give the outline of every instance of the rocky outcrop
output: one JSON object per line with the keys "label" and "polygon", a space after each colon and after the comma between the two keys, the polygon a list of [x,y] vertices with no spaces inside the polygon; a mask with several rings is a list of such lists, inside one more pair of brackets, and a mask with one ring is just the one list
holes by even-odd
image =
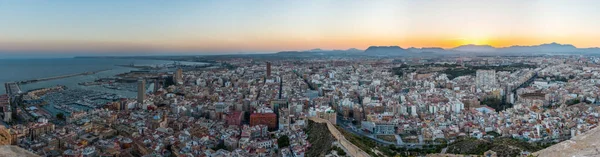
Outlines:
{"label": "rocky outcrop", "polygon": [[483,153],[490,150],[496,152],[500,156],[519,156],[523,152],[531,152],[536,151],[542,149],[542,147],[536,144],[508,137],[500,137],[494,139],[491,141],[481,139],[471,138],[463,138],[456,141],[448,146],[447,152],[453,154],[460,154],[483,155]]}
{"label": "rocky outcrop", "polygon": [[19,147],[11,145],[3,145],[5,146],[0,146],[0,156],[5,157],[39,157],[39,156],[33,153]]}
{"label": "rocky outcrop", "polygon": [[569,140],[564,141],[544,149],[534,153],[534,155],[546,157],[559,157],[570,156],[568,157],[575,156],[600,156],[600,139],[600,127],[597,127],[584,133],[576,136]]}
{"label": "rocky outcrop", "polygon": [[308,150],[306,154],[308,156],[325,156],[331,148],[332,146],[332,142],[336,140],[335,139],[329,131],[327,127],[327,124],[323,123],[317,123],[312,121],[308,121],[308,126],[306,130],[306,132],[308,135],[308,141],[310,142],[311,146]]}
{"label": "rocky outcrop", "polygon": [[315,117],[309,117],[310,121],[312,121],[323,124],[324,123],[328,129],[330,134],[331,135],[347,150],[350,156],[357,157],[368,157],[371,155],[369,155],[351,142],[347,140],[343,134],[336,128],[336,126],[329,121],[321,118]]}

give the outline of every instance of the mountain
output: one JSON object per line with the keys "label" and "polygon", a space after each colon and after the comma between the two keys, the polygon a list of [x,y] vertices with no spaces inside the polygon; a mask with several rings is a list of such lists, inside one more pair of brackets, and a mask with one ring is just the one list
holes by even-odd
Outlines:
{"label": "mountain", "polygon": [[570,44],[561,44],[553,42],[553,43],[542,44],[538,45],[524,46],[517,45],[513,46],[497,48],[489,45],[462,45],[452,49],[451,50],[462,52],[486,52],[509,53],[559,53],[576,52],[580,52],[585,49],[579,49],[574,46]]}
{"label": "mountain", "polygon": [[351,49],[347,49],[346,52],[355,52],[353,53],[359,52],[363,52],[363,50],[361,50],[354,48],[349,48]]}
{"label": "mountain", "polygon": [[407,49],[409,51],[415,53],[444,53],[446,50],[442,48],[438,47],[429,47],[417,48],[411,47]]}
{"label": "mountain", "polygon": [[462,45],[451,49],[451,50],[463,52],[494,52],[498,50],[494,47],[489,45],[476,45],[470,44],[468,45]]}
{"label": "mountain", "polygon": [[325,51],[319,48],[315,48],[315,49],[308,50],[308,52],[320,52]]}
{"label": "mountain", "polygon": [[579,49],[572,45],[568,44],[560,44],[553,42],[553,43],[537,45],[527,46],[513,46],[502,48],[500,49],[504,52],[547,52],[545,53],[552,52],[576,52],[580,51]]}
{"label": "mountain", "polygon": [[386,55],[397,56],[408,55],[408,53],[409,51],[398,46],[371,46],[365,50],[365,54],[370,55]]}
{"label": "mountain", "polygon": [[585,52],[596,52],[600,53],[600,48],[598,47],[594,47],[590,48],[582,48],[581,50]]}
{"label": "mountain", "polygon": [[300,51],[303,52],[311,52],[315,53],[313,52],[328,53],[353,53],[362,52],[362,50],[359,50],[355,48],[351,48],[346,50],[325,50],[318,48],[314,49],[313,49],[305,51]]}
{"label": "mountain", "polygon": [[501,55],[529,55],[552,54],[600,54],[600,48],[596,47],[590,48],[578,48],[570,44],[561,44],[554,42],[537,45],[523,46],[517,45],[506,47],[499,47],[499,48],[488,45],[473,45],[475,44],[463,45],[449,49],[445,49],[437,47],[428,47],[418,48],[412,47],[405,49],[398,46],[369,46],[365,51],[353,48],[345,50],[325,50],[318,48],[305,51],[283,51],[276,54],[297,55],[364,55],[387,56],[420,56],[443,55]]}
{"label": "mountain", "polygon": [[497,55],[521,55],[525,54],[529,55],[544,54],[573,54],[596,53],[600,53],[600,48],[578,48],[573,45],[569,44],[561,44],[554,42],[553,43],[549,43],[537,45],[525,46],[516,45],[507,47],[502,47],[498,48],[488,45],[462,45],[455,48],[449,49],[454,52],[461,53],[487,53]]}
{"label": "mountain", "polygon": [[279,54],[296,55],[308,55],[312,54],[316,55],[333,54],[343,54],[360,53],[364,51],[355,48],[351,48],[346,50],[325,50],[318,48],[313,49],[304,51],[282,51],[275,54]]}

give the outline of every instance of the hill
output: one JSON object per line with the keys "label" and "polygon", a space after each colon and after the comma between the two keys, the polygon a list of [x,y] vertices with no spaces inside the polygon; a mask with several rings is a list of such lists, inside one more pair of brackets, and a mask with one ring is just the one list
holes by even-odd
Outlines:
{"label": "hill", "polygon": [[523,45],[516,45],[505,47],[496,47],[489,45],[475,45],[471,44],[458,46],[454,48],[446,49],[438,47],[425,47],[419,48],[411,47],[406,49],[398,46],[369,46],[365,51],[353,48],[345,50],[324,50],[319,48],[303,51],[284,51],[276,53],[272,56],[283,57],[298,57],[303,58],[312,57],[335,56],[355,57],[358,56],[375,56],[379,57],[384,56],[405,56],[409,57],[422,56],[436,56],[485,55],[519,55],[563,55],[568,54],[589,55],[600,54],[600,48],[595,47],[591,48],[578,48],[570,44],[561,44],[553,42],[537,45],[521,46]]}
{"label": "hill", "polygon": [[532,154],[545,157],[552,157],[575,156],[600,156],[600,152],[598,148],[597,148],[600,143],[599,138],[600,140],[600,127],[597,127],[584,133],[576,136],[569,140],[564,141],[544,149]]}
{"label": "hill", "polygon": [[328,154],[328,152],[332,147],[332,142],[336,140],[333,136],[328,129],[327,124],[323,123],[317,123],[309,120],[308,125],[305,131],[307,133],[308,137],[308,141],[310,142],[311,146],[306,153],[307,156],[324,156]]}
{"label": "hill", "polygon": [[530,143],[516,139],[504,137],[501,137],[494,139],[491,141],[481,139],[471,138],[465,137],[467,138],[462,138],[448,145],[447,153],[456,154],[484,155],[482,154],[489,150],[496,152],[500,156],[518,156],[522,152],[533,152],[541,149],[544,147],[531,143]]}
{"label": "hill", "polygon": [[3,145],[5,146],[0,146],[0,156],[5,157],[39,157],[39,156],[28,151],[24,149],[17,146],[9,145]]}
{"label": "hill", "polygon": [[397,56],[401,56],[408,55],[407,52],[410,52],[398,46],[370,46],[370,47],[366,49],[364,53],[370,55],[378,55]]}

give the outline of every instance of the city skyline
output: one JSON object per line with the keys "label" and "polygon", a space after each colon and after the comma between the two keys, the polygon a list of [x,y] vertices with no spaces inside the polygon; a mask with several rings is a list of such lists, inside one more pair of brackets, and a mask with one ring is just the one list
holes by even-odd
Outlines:
{"label": "city skyline", "polygon": [[576,156],[599,156],[600,120],[600,37],[600,1],[532,0],[525,1],[509,0],[474,1],[470,0],[376,0],[265,0],[259,1],[237,0],[191,0],[161,1],[157,0],[97,1],[66,0],[54,1],[32,0],[22,1],[0,0],[0,74],[0,152],[0,156],[65,156],[80,157],[113,156],[307,157],[324,156],[347,157],[446,156],[534,156],[553,157]]}
{"label": "city skyline", "polygon": [[54,53],[108,55],[123,52],[138,54],[240,53],[260,53],[293,50],[307,50],[315,48],[330,49],[346,49],[350,48],[365,49],[370,46],[396,45],[403,47],[441,47],[446,49],[468,44],[487,45],[498,47],[506,47],[514,45],[536,45],[555,42],[583,48],[600,46],[593,40],[600,38],[600,33],[593,30],[599,26],[600,11],[595,9],[600,3],[595,1],[525,1],[495,1],[491,2],[451,1],[429,1],[425,2],[405,1],[271,1],[251,2],[233,1],[191,1],[165,2],[130,1],[124,2],[111,1],[93,2],[68,1],[56,2],[33,1],[19,2],[0,2],[0,19],[7,22],[0,31],[0,52],[17,52],[23,55],[34,54]]}

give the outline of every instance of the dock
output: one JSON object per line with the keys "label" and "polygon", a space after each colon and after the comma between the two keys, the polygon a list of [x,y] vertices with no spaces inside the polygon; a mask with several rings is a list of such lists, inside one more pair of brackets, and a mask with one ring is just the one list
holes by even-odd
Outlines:
{"label": "dock", "polygon": [[71,77],[86,75],[96,74],[97,73],[109,70],[111,69],[103,69],[105,70],[101,70],[95,71],[87,72],[72,74],[58,76],[43,78],[35,79],[20,81],[17,83],[22,84],[34,83],[36,82],[47,81],[51,80],[60,79]]}
{"label": "dock", "polygon": [[16,83],[18,82],[9,82],[5,83],[5,85],[6,93],[10,96],[14,96],[21,93],[22,92],[18,84]]}

